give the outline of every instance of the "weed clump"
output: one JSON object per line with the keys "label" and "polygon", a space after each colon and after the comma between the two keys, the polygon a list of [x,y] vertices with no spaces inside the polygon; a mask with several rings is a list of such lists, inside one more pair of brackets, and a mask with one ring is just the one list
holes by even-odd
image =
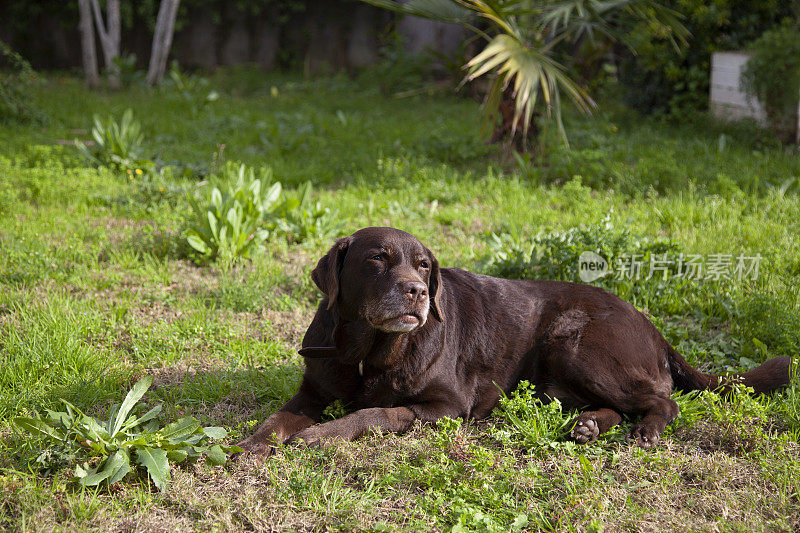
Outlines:
{"label": "weed clump", "polygon": [[129,108],[125,110],[119,122],[112,115],[102,120],[98,115],[94,115],[94,125],[92,129],[93,144],[88,145],[76,139],[75,145],[80,153],[95,166],[108,168],[119,171],[129,171],[135,169],[141,175],[142,169],[154,166],[151,161],[141,159],[141,155],[144,136],[141,130],[141,123],[134,118],[133,110]]}
{"label": "weed clump", "polygon": [[101,421],[85,414],[68,402],[62,399],[67,412],[48,411],[45,417],[38,415],[34,418],[17,417],[14,421],[18,427],[44,439],[52,445],[39,454],[36,460],[42,470],[52,472],[68,464],[77,462],[74,480],[85,486],[95,486],[105,482],[109,485],[119,482],[138,466],[144,469],[159,490],[164,491],[170,478],[169,462],[179,463],[205,455],[209,464],[220,465],[227,461],[227,452],[242,451],[234,446],[210,444],[210,440],[221,440],[227,437],[227,431],[220,427],[203,427],[191,417],[185,417],[162,428],[158,426],[156,418],[162,410],[160,403],[139,417],[131,412],[152,384],[152,377],[146,377],[139,380],[128,393],[122,403],[111,407],[107,421]]}
{"label": "weed clump", "polygon": [[243,164],[237,166],[230,163],[225,165],[217,178],[199,188],[194,195],[188,195],[192,210],[192,217],[189,221],[185,236],[188,243],[199,255],[199,260],[203,262],[215,260],[227,266],[238,259],[251,257],[254,253],[262,251],[268,238],[283,238],[295,244],[326,239],[336,234],[340,226],[330,209],[312,200],[313,189],[309,181],[301,185],[296,192],[284,191],[280,182],[273,182],[272,171],[268,166],[260,169],[258,179],[255,170]]}

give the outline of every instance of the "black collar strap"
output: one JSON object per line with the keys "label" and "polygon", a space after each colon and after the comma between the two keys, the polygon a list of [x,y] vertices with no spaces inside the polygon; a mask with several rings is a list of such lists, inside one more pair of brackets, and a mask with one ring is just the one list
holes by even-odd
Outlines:
{"label": "black collar strap", "polygon": [[[304,347],[297,352],[303,357],[313,359],[319,359],[339,357],[339,350],[335,347]],[[362,359],[358,364],[359,375],[363,376],[364,361]]]}
{"label": "black collar strap", "polygon": [[339,351],[336,347],[303,347],[298,352],[302,357],[314,359],[331,358],[340,356]]}

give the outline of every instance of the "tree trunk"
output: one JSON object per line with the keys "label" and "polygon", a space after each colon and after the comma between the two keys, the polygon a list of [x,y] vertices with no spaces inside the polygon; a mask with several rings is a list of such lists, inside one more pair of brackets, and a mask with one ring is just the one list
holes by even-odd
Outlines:
{"label": "tree trunk", "polygon": [[91,88],[96,87],[99,83],[99,78],[92,20],[91,8],[89,0],[78,0],[79,12],[79,30],[81,35],[82,59],[87,86]]}
{"label": "tree trunk", "polygon": [[179,5],[179,0],[162,0],[160,6],[154,34],[150,62],[146,80],[148,85],[160,84],[166,70],[167,60],[169,55],[174,31],[174,25]]}
{"label": "tree trunk", "polygon": [[526,136],[523,132],[521,124],[517,124],[516,131],[514,128],[514,116],[516,109],[516,102],[514,93],[510,83],[504,90],[498,111],[500,118],[500,123],[495,126],[489,143],[493,144],[508,141],[511,147],[520,152],[527,151],[530,142],[535,142],[538,138],[539,132],[536,120],[538,112],[534,111]]}
{"label": "tree trunk", "polygon": [[104,56],[105,66],[108,73],[109,83],[111,87],[116,88],[120,86],[118,65],[114,61],[120,54],[121,29],[120,10],[120,0],[107,0],[107,17],[104,25],[102,14],[98,0],[92,0],[92,5],[95,21],[101,44]]}

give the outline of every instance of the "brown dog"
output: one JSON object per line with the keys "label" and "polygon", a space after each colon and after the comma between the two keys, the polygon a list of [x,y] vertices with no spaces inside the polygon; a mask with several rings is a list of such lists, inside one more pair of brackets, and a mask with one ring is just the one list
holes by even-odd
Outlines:
{"label": "brown dog", "polygon": [[[313,444],[336,438],[352,440],[377,427],[393,432],[406,431],[417,418],[428,423],[443,417],[485,418],[497,403],[501,392],[510,393],[522,379],[530,381],[541,398],[558,398],[566,408],[587,408],[576,419],[570,436],[580,443],[589,442],[621,421],[623,414],[642,415],[628,436],[643,448],[655,446],[666,425],[678,415],[679,407],[669,396],[674,387],[681,390],[712,389],[724,384],[721,377],[696,371],[670,346],[650,321],[630,304],[600,288],[576,283],[498,279],[453,268],[440,268],[435,256],[411,234],[392,228],[366,228],[337,241],[312,272],[312,279],[325,295],[302,342],[306,370],[298,393],[239,446],[248,451],[267,454],[275,443],[300,440]],[[737,378],[760,394],[787,384],[790,377],[790,358],[780,356]],[[315,426],[325,408],[337,398],[358,410],[340,419]]]}

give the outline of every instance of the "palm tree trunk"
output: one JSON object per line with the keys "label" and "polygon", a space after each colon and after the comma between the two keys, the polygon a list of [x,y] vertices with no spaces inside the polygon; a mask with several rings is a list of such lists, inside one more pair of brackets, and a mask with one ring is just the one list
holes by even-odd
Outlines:
{"label": "palm tree trunk", "polygon": [[524,134],[521,124],[517,124],[516,130],[514,130],[514,116],[516,108],[516,103],[512,88],[510,85],[504,89],[498,110],[500,117],[500,123],[496,125],[489,142],[493,144],[505,141],[509,141],[515,150],[522,152],[527,150],[531,143],[537,140],[540,133],[536,121],[538,112],[534,112],[528,128],[527,135]]}

